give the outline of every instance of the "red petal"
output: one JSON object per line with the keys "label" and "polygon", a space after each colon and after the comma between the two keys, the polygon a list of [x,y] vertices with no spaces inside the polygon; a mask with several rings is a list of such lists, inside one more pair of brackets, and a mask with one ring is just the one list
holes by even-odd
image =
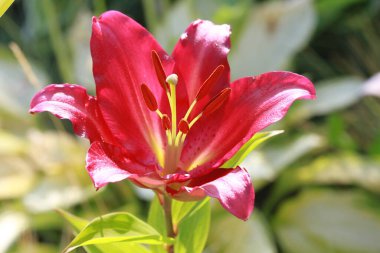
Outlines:
{"label": "red petal", "polygon": [[206,117],[202,118],[191,128],[185,141],[184,147],[181,158],[184,165],[183,169],[192,169],[199,166],[199,172],[195,170],[191,173],[207,173],[208,168],[217,168],[234,155],[244,143],[248,141],[254,134],[282,118],[286,113],[293,102],[298,99],[313,99],[315,96],[315,90],[313,84],[305,77],[289,72],[268,72],[254,78],[250,77],[237,80],[231,86],[231,93],[227,102],[217,111]]}
{"label": "red petal", "polygon": [[172,55],[175,61],[175,67],[174,72],[179,75],[178,90],[178,109],[179,119],[183,116],[189,106],[195,98],[201,86],[219,65],[224,66],[221,76],[216,81],[209,93],[200,104],[198,108],[203,108],[204,104],[218,93],[222,89],[228,86],[229,82],[230,70],[227,60],[227,56],[230,48],[230,27],[227,25],[215,25],[209,21],[197,20],[190,25],[177,43]]}
{"label": "red petal", "polygon": [[237,217],[243,220],[247,220],[252,212],[254,205],[254,198],[255,196],[249,173],[245,170],[238,167],[235,169],[218,169],[203,177],[192,180],[188,186],[184,186],[178,194],[172,197],[182,200],[197,200],[206,196],[206,195],[217,199],[225,209]]}
{"label": "red petal", "polygon": [[33,98],[30,105],[30,113],[37,113],[47,111],[62,119],[68,119],[72,122],[74,131],[78,135],[90,139],[90,141],[103,140],[111,143],[115,140],[107,128],[101,115],[95,98],[88,95],[85,88],[81,86],[69,84],[52,84],[39,91]]}
{"label": "red petal", "polygon": [[100,188],[108,184],[108,183],[117,182],[128,178],[144,187],[154,188],[164,183],[158,180],[154,169],[146,167],[129,158],[124,149],[113,145],[99,142],[93,142],[89,150],[86,159],[86,168],[96,188]]}
{"label": "red petal", "polygon": [[144,101],[140,88],[141,84],[145,83],[153,93],[159,104],[159,109],[164,112],[169,112],[166,95],[157,78],[151,56],[153,49],[158,53],[166,72],[171,73],[172,61],[147,30],[130,18],[119,12],[110,11],[105,13],[97,19],[93,19],[93,29],[91,41],[91,50],[93,61],[93,70],[96,84],[99,106],[111,131],[124,146],[128,152],[147,164],[156,162],[155,154],[159,154],[166,141],[160,118],[153,112],[149,111]]}

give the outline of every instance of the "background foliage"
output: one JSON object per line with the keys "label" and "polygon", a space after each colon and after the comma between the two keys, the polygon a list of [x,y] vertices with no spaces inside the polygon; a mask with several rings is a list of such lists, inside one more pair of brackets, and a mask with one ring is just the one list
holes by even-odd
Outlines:
{"label": "background foliage", "polygon": [[159,0],[129,1],[105,0],[82,1],[34,0],[17,0],[0,19],[0,248],[0,252],[30,252],[47,253],[60,251],[72,240],[72,230],[53,209],[63,208],[79,216],[91,219],[111,211],[127,211],[146,221],[152,193],[134,187],[126,181],[111,185],[96,193],[84,169],[84,159],[88,143],[71,135],[71,125],[57,121],[46,114],[34,117],[28,115],[29,102],[34,93],[45,84],[68,82],[81,84],[94,91],[89,44],[91,29],[91,17],[109,9],[119,10],[132,17],[149,29],[169,52],[188,24],[196,18],[209,19],[217,23],[230,23],[233,30],[230,60],[233,78],[279,69],[286,69],[308,76],[316,84],[318,100],[297,103],[284,120],[271,129],[284,129],[286,133],[275,137],[248,156],[242,165],[250,171],[256,191],[256,208],[250,220],[244,223],[227,213],[217,204],[211,202],[212,211],[210,233],[205,252],[256,252],[261,253],[290,252],[380,252],[380,74],[380,0],[290,0],[286,1],[220,0]]}

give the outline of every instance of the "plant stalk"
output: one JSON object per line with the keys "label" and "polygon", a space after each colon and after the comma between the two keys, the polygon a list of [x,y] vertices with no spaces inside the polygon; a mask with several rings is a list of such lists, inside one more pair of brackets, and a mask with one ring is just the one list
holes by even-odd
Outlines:
{"label": "plant stalk", "polygon": [[[167,236],[173,238],[176,236],[173,228],[172,217],[172,201],[170,197],[165,194],[163,196],[163,206],[165,218],[166,227],[167,231]],[[166,249],[168,253],[174,253],[174,249],[173,244],[168,244],[170,245],[167,245]]]}

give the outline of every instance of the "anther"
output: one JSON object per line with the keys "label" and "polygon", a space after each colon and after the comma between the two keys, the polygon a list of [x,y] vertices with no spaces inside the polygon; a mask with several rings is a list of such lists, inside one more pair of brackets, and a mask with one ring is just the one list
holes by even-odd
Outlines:
{"label": "anther", "polygon": [[189,124],[185,119],[181,119],[178,126],[179,130],[184,134],[187,134],[188,133],[190,128],[189,129]]}
{"label": "anther", "polygon": [[149,110],[154,111],[155,111],[158,109],[158,105],[156,100],[153,94],[149,88],[146,84],[142,84],[141,86],[141,90],[145,103],[149,109]]}
{"label": "anther", "polygon": [[231,89],[229,88],[225,88],[208,103],[204,108],[201,115],[206,116],[212,113],[220,108],[228,98],[231,91]]}
{"label": "anther", "polygon": [[204,82],[200,88],[196,96],[196,99],[199,100],[201,99],[208,94],[213,85],[216,83],[222,74],[224,69],[224,65],[219,65]]}
{"label": "anther", "polygon": [[172,74],[170,75],[166,78],[166,82],[172,85],[176,86],[178,82],[178,76],[176,74]]}
{"label": "anther", "polygon": [[158,80],[163,89],[166,91],[168,90],[168,86],[166,82],[166,75],[162,65],[162,63],[157,52],[154,50],[152,50],[152,60],[155,70]]}
{"label": "anther", "polygon": [[165,113],[162,118],[162,125],[165,130],[169,130],[171,126],[171,123],[169,118]]}

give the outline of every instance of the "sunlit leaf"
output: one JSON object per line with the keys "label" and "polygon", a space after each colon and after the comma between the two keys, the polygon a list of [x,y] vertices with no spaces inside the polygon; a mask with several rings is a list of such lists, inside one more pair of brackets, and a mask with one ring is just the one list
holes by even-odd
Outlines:
{"label": "sunlit leaf", "polygon": [[73,229],[74,229],[75,233],[79,233],[89,222],[88,220],[78,217],[72,214],[61,209],[57,209],[58,213],[67,221],[69,222]]}
{"label": "sunlit leaf", "polygon": [[277,135],[283,133],[282,129],[277,131],[263,132],[256,133],[248,142],[246,142],[240,149],[232,158],[225,163],[222,167],[227,168],[233,168],[237,166],[256,148],[261,144],[272,137]]}
{"label": "sunlit leaf", "polygon": [[[148,216],[148,224],[149,224],[157,230],[160,234],[165,235],[167,234],[164,211],[162,207],[157,196],[155,196],[152,200],[149,211]],[[162,245],[151,245],[150,248],[151,252],[156,253],[166,253],[166,251]]]}
{"label": "sunlit leaf", "polygon": [[14,1],[15,0],[0,0],[0,17],[2,17],[2,16]]}
{"label": "sunlit leaf", "polygon": [[375,96],[380,97],[380,72],[378,72],[369,79],[363,84],[363,93],[364,95]]}
{"label": "sunlit leaf", "polygon": [[[114,243],[116,244],[93,245],[91,245],[85,246],[85,250],[90,253],[117,253],[121,252],[130,253],[146,253],[150,252],[144,247],[137,244],[128,243],[117,243],[119,244]],[[86,220],[60,209],[58,211],[70,224],[74,230],[76,235],[77,234],[81,231],[81,230],[85,228],[89,221]]]}
{"label": "sunlit leaf", "polygon": [[173,199],[172,204],[172,220],[174,225],[176,225],[179,223],[190,214],[192,210],[194,210],[197,206],[202,204],[202,202],[196,201],[189,202],[177,201]]}
{"label": "sunlit leaf", "polygon": [[282,68],[290,59],[290,57],[304,46],[311,35],[314,29],[316,22],[316,17],[312,1],[310,0],[295,0],[291,1],[271,1],[263,4],[252,9],[250,14],[240,35],[239,40],[235,42],[231,54],[230,61],[233,79],[243,76],[254,75],[269,71]]}
{"label": "sunlit leaf", "polygon": [[378,198],[370,195],[358,190],[329,190],[310,190],[305,192],[281,205],[276,215],[273,223],[280,245],[284,252],[301,253],[307,252],[310,253],[331,252],[348,253],[363,252],[370,253],[380,252],[380,242],[379,238],[380,232],[380,206],[378,203]]}
{"label": "sunlit leaf", "polygon": [[208,198],[204,200],[203,199],[202,203],[189,213],[188,216],[179,223],[177,236],[175,240],[174,247],[174,252],[179,253],[201,253],[204,248],[208,235],[210,224],[210,217],[211,215],[210,202]]}
{"label": "sunlit leaf", "polygon": [[80,232],[68,246],[64,252],[70,252],[75,249],[82,246],[108,244],[126,242],[149,244],[160,244],[167,243],[161,235],[152,227],[136,217],[128,213],[114,213],[110,214],[107,214],[94,219]]}
{"label": "sunlit leaf", "polygon": [[325,115],[332,112],[349,107],[355,103],[363,96],[362,87],[363,83],[363,79],[356,77],[345,77],[331,80],[327,80],[316,84],[317,99],[311,103],[304,103],[299,106],[293,113],[294,119],[289,120],[295,121],[299,121],[300,119],[309,118],[313,116],[318,116]]}
{"label": "sunlit leaf", "polygon": [[6,211],[8,212],[4,212],[0,213],[0,236],[1,240],[0,247],[0,252],[3,253],[7,252],[8,249],[19,236],[27,229],[28,225],[28,218],[25,214],[18,212],[14,212]]}

